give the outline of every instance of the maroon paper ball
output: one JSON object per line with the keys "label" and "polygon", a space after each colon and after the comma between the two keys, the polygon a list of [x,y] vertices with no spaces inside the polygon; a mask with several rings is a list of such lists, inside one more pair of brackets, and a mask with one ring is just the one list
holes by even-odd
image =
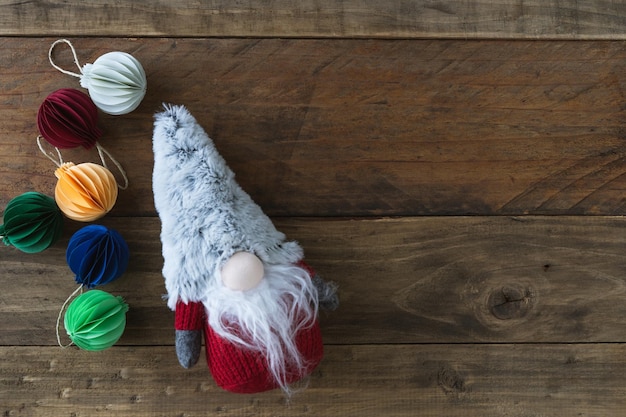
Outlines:
{"label": "maroon paper ball", "polygon": [[98,120],[98,109],[88,95],[76,89],[64,88],[51,93],[39,107],[37,119],[38,127],[41,134],[51,145],[61,149],[74,148],[80,146],[89,149],[94,146],[103,133],[97,126]]}

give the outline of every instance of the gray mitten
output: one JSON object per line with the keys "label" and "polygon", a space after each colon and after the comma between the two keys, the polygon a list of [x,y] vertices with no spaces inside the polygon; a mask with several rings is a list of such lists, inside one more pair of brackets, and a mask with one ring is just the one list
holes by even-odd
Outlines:
{"label": "gray mitten", "polygon": [[319,307],[324,310],[332,311],[337,309],[339,305],[339,301],[337,293],[337,285],[333,282],[327,282],[318,276],[320,275],[315,274],[312,280],[314,285],[317,290],[318,296]]}
{"label": "gray mitten", "polygon": [[176,351],[180,364],[185,368],[189,368],[195,365],[199,359],[202,345],[202,339],[204,327],[206,320],[205,309],[203,304],[199,302],[193,302],[185,303],[180,301],[176,304],[175,317],[176,338],[175,339]]}
{"label": "gray mitten", "polygon": [[180,364],[185,368],[189,368],[195,365],[199,359],[202,345],[202,330],[176,330],[176,337],[175,341],[176,345],[176,351]]}

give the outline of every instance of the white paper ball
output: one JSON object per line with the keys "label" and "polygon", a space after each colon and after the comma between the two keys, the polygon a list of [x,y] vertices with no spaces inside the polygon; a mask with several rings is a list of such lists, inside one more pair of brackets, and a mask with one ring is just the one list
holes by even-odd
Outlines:
{"label": "white paper ball", "polygon": [[138,60],[128,53],[116,51],[107,53],[101,56],[92,64],[83,65],[80,82],[81,86],[88,89],[90,97],[97,107],[106,113],[113,115],[127,114],[137,108],[145,95],[147,86],[146,76],[143,68]]}

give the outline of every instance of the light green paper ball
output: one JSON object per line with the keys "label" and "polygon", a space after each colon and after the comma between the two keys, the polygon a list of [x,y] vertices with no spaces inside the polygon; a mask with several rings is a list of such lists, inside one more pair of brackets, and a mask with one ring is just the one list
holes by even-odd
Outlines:
{"label": "light green paper ball", "polygon": [[119,340],[125,329],[128,306],[121,297],[112,295],[104,291],[98,290],[90,290],[77,297],[69,306],[64,317],[64,325],[70,338],[79,348],[90,351],[98,351],[106,349],[112,346]]}

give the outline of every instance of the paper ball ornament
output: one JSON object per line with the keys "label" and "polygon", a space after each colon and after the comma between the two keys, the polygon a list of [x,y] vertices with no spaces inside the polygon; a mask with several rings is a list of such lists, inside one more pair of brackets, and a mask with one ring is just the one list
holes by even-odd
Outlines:
{"label": "paper ball ornament", "polygon": [[118,232],[101,225],[90,225],[82,228],[75,233],[69,241],[66,253],[67,262],[70,268],[76,275],[76,282],[90,288],[108,283],[118,278],[126,271],[129,260],[129,249],[127,243]]}
{"label": "paper ball ornament", "polygon": [[116,202],[118,191],[116,180],[110,171],[103,166],[91,163],[82,163],[78,165],[69,162],[63,164],[55,170],[55,175],[58,179],[55,190],[55,201],[63,213],[72,220],[87,222],[96,220],[110,211]]}
{"label": "paper ball ornament", "polygon": [[101,56],[92,64],[83,65],[80,81],[81,86],[88,89],[91,98],[97,107],[106,113],[113,115],[127,114],[137,108],[145,95],[147,84],[145,72],[138,60],[128,53],[115,51],[107,53]]}
{"label": "paper ball ornament", "polygon": [[28,192],[12,199],[8,204],[4,213],[4,224],[0,226],[0,234],[5,244],[13,246],[26,253],[35,253],[43,251],[55,243],[61,235],[63,226],[63,216],[53,198],[38,192]]}
{"label": "paper ball ornament", "polygon": [[90,351],[98,351],[106,349],[112,346],[119,340],[125,329],[128,306],[121,297],[117,297],[100,290],[92,290],[79,295],[69,306],[65,314],[64,323],[68,336],[79,348]]}
{"label": "paper ball ornament", "polygon": [[85,94],[75,89],[65,88],[56,91],[47,96],[38,109],[37,122],[40,133],[51,145],[61,149],[74,148],[80,146],[91,149],[103,134],[97,125],[98,121],[98,111],[91,99]]}

